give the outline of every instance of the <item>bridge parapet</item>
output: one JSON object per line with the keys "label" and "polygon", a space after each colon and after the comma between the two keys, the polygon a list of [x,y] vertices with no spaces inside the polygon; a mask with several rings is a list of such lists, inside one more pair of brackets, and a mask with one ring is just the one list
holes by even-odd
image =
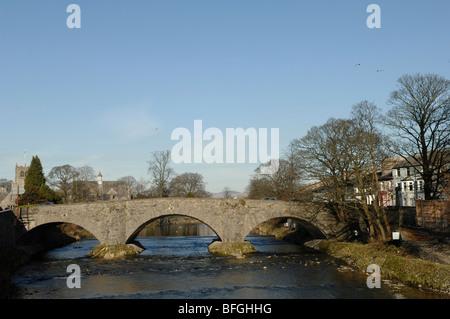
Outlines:
{"label": "bridge parapet", "polygon": [[103,244],[113,245],[130,243],[146,225],[156,218],[173,215],[182,215],[195,218],[209,226],[217,235],[222,242],[243,242],[248,233],[259,224],[273,218],[287,217],[300,219],[305,228],[318,237],[333,238],[345,227],[337,221],[336,217],[320,205],[309,202],[295,202],[231,199],[166,198],[157,198],[155,199],[148,199],[117,201],[101,201],[97,202],[61,205],[39,206],[31,207],[28,212],[30,217],[29,230],[48,223],[71,223],[81,226],[91,233]]}

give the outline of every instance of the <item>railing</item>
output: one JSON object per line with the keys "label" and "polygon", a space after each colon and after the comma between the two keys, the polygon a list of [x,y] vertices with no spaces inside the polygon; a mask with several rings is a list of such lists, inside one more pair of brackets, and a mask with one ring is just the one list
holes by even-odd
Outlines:
{"label": "railing", "polygon": [[421,227],[426,228],[444,231],[448,231],[449,227],[448,226],[448,222],[447,218],[443,217],[442,217],[423,216],[422,219]]}
{"label": "railing", "polygon": [[441,217],[427,216],[417,217],[416,213],[412,212],[404,211],[401,217],[401,226],[406,226],[419,227],[437,230],[442,231],[449,231],[449,220],[445,217]]}

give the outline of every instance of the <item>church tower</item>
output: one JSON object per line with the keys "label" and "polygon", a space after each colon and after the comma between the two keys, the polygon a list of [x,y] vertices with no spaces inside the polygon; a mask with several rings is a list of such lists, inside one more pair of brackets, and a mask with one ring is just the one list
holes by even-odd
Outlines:
{"label": "church tower", "polygon": [[102,175],[100,171],[97,177],[98,191],[98,195],[97,195],[102,201],[103,199],[103,184]]}
{"label": "church tower", "polygon": [[100,186],[103,182],[102,179],[102,175],[100,171],[97,177],[97,182]]}
{"label": "church tower", "polygon": [[15,182],[12,183],[12,190],[15,192],[17,192],[17,188],[19,188],[20,193],[24,192],[25,179],[27,175],[29,167],[28,168],[24,162],[24,166],[18,166],[16,163],[15,172]]}

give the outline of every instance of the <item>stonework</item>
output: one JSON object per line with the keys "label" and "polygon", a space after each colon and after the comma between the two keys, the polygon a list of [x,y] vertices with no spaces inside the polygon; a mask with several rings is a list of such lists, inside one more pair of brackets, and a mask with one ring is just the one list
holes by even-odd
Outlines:
{"label": "stonework", "polygon": [[28,226],[29,230],[44,224],[58,222],[71,223],[81,226],[91,233],[103,244],[113,245],[118,244],[127,244],[133,241],[140,231],[149,223],[159,217],[173,215],[182,215],[196,218],[210,227],[216,234],[222,242],[236,243],[242,243],[250,231],[261,223],[274,218],[285,217],[296,218],[300,220],[303,227],[307,228],[310,233],[319,238],[336,239],[345,231],[345,225],[337,221],[336,217],[320,205],[307,202],[295,202],[229,199],[167,198],[158,198],[156,199],[149,199],[85,203],[61,205],[37,206],[29,208],[28,215],[30,222]]}
{"label": "stonework", "polygon": [[419,227],[441,229],[447,232],[450,218],[450,201],[430,200],[416,201],[416,210],[417,224]]}
{"label": "stonework", "polygon": [[9,207],[16,206],[17,202],[17,193],[22,194],[24,193],[25,178],[26,178],[29,167],[25,165],[23,166],[18,166],[16,163],[15,172],[15,181],[11,185],[11,191],[6,194],[0,194],[0,207],[4,208]]}

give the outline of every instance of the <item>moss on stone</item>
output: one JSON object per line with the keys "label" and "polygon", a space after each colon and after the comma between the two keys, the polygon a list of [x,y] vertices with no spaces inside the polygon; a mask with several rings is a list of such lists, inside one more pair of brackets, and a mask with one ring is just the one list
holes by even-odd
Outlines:
{"label": "moss on stone", "polygon": [[208,246],[209,252],[217,256],[233,256],[240,257],[247,254],[257,252],[257,251],[250,242],[244,241],[246,242],[225,242],[215,241]]}
{"label": "moss on stone", "polygon": [[93,248],[93,249],[88,255],[89,257],[103,259],[120,259],[124,258],[131,257],[138,255],[143,251],[143,249],[133,244],[112,244],[114,245],[106,244],[102,244]]}

